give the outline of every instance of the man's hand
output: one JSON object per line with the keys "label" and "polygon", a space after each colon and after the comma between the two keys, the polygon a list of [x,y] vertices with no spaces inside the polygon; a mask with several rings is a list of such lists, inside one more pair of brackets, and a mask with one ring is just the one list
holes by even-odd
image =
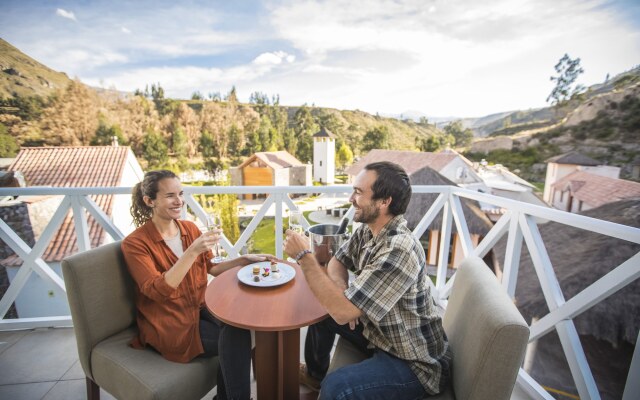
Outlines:
{"label": "man's hand", "polygon": [[297,233],[292,230],[287,229],[286,233],[286,237],[283,244],[283,249],[286,254],[290,257],[294,258],[299,252],[311,248],[307,237]]}
{"label": "man's hand", "polygon": [[356,318],[353,320],[349,321],[349,327],[351,330],[355,330],[356,326],[359,324],[359,320],[360,319]]}

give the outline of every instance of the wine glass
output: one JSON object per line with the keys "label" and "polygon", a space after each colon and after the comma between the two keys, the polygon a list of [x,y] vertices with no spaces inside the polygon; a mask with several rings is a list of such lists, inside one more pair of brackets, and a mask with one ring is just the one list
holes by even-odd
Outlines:
{"label": "wine glass", "polygon": [[[211,231],[222,228],[222,221],[220,215],[216,213],[209,213],[206,220],[207,230]],[[213,262],[218,263],[226,259],[224,255],[224,251],[218,242],[216,243],[212,250],[214,255]]]}
{"label": "wine glass", "polygon": [[304,234],[304,229],[302,225],[302,221],[303,215],[301,211],[293,210],[291,212],[290,210],[289,221],[289,229],[290,229],[300,234]]}

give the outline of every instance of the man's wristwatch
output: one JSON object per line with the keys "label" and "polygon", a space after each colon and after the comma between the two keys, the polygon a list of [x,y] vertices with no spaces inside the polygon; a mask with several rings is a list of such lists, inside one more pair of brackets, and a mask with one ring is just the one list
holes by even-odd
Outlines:
{"label": "man's wristwatch", "polygon": [[294,257],[296,263],[300,264],[300,260],[307,254],[311,254],[312,252],[312,251],[308,249],[305,249],[301,251]]}

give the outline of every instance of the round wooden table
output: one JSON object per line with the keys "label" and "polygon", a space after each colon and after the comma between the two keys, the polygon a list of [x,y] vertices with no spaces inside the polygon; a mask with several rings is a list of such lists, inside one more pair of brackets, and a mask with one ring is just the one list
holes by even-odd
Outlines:
{"label": "round wooden table", "polygon": [[298,367],[300,359],[300,328],[320,321],[327,317],[327,313],[314,296],[307,283],[300,268],[297,264],[285,262],[296,270],[296,276],[290,281],[280,286],[272,287],[257,287],[245,285],[238,280],[237,273],[241,267],[236,267],[216,277],[206,289],[205,302],[212,314],[227,324],[255,331],[256,347],[256,375],[258,400],[280,399],[284,400],[299,399]]}

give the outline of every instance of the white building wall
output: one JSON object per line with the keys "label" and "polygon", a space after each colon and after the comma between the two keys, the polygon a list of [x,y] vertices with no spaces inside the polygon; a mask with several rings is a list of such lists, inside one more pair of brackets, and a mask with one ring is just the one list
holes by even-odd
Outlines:
{"label": "white building wall", "polygon": [[[35,273],[31,273],[23,289],[16,298],[15,303],[16,309],[20,318],[29,318],[53,316],[62,316],[70,314],[68,302],[66,295],[63,291],[59,289],[48,280],[44,279]],[[14,279],[20,267],[8,267],[7,272],[10,283]],[[48,264],[56,274],[62,277],[61,264],[50,262]]]}
{"label": "white building wall", "polygon": [[289,186],[290,182],[289,173],[289,168],[280,168],[282,169],[277,169],[273,170],[273,185],[276,186]]}
{"label": "white building wall", "polygon": [[314,138],[313,174],[313,180],[327,184],[333,184],[335,181],[335,142],[334,138],[324,137]]}
{"label": "white building wall", "polygon": [[551,193],[552,189],[551,187],[554,183],[573,172],[577,170],[581,166],[570,164],[565,164],[549,163],[548,162],[543,195],[543,200],[551,205],[553,203],[553,199],[551,199]]}
{"label": "white building wall", "polygon": [[607,166],[601,165],[603,166],[597,166],[593,167],[589,166],[583,166],[579,168],[580,170],[601,176],[615,179],[619,179],[621,169],[619,167],[611,166]]}
{"label": "white building wall", "polygon": [[477,173],[473,169],[473,167],[468,164],[460,157],[456,157],[443,168],[437,172],[457,184],[472,189],[475,184],[483,184],[483,181]]}
{"label": "white building wall", "polygon": [[[132,218],[130,213],[131,201],[131,195],[115,195],[112,210],[111,219],[114,224],[125,236],[132,232],[135,228],[132,222]],[[124,168],[122,177],[119,186],[132,187],[144,178],[144,173],[140,165],[130,149]],[[107,234],[105,243],[112,242]]]}

